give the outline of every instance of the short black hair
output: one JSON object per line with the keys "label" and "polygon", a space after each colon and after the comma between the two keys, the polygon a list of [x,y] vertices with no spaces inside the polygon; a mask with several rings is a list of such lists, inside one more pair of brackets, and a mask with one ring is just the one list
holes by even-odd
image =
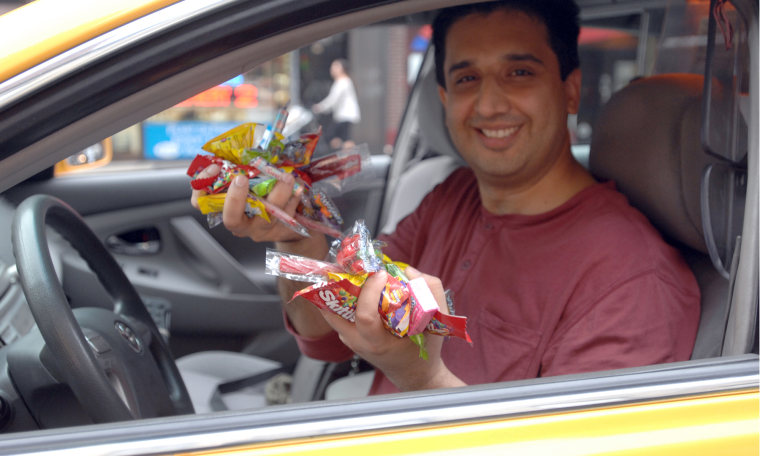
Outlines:
{"label": "short black hair", "polygon": [[560,75],[563,81],[575,69],[579,67],[578,38],[580,29],[579,20],[579,8],[573,0],[500,0],[481,3],[462,5],[443,9],[436,16],[433,22],[433,31],[432,42],[435,48],[435,54],[436,78],[439,85],[445,88],[445,80],[444,65],[446,45],[446,37],[451,26],[460,19],[471,14],[481,14],[486,15],[499,10],[510,10],[523,12],[542,21],[546,26],[549,37],[549,43],[559,62],[560,70]]}

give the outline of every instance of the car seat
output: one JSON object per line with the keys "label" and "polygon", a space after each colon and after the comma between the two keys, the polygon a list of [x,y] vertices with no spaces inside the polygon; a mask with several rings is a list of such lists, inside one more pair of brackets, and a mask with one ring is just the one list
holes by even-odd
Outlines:
{"label": "car seat", "polygon": [[417,96],[412,107],[416,114],[415,119],[419,140],[412,160],[407,164],[395,182],[389,182],[388,187],[394,190],[385,206],[380,233],[392,233],[397,223],[417,207],[425,195],[457,168],[466,165],[452,144],[445,122],[445,114],[438,92],[438,87],[432,62],[427,62],[421,69],[421,75],[416,88]]}
{"label": "car seat", "polygon": [[589,162],[592,175],[601,180],[614,180],[619,190],[626,195],[632,205],[642,211],[661,232],[669,242],[679,248],[695,275],[701,289],[701,316],[692,359],[721,356],[729,309],[729,281],[716,270],[709,255],[705,239],[702,208],[701,185],[705,171],[718,161],[703,150],[700,140],[703,76],[689,74],[667,74],[638,79],[614,94],[603,108],[593,131]]}

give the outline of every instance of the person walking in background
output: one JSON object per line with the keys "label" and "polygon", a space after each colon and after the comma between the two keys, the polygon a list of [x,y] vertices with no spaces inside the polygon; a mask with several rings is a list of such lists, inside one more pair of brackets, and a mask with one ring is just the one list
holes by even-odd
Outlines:
{"label": "person walking in background", "polygon": [[328,94],[323,100],[312,106],[312,111],[317,114],[328,112],[332,112],[332,118],[333,122],[329,125],[324,134],[332,149],[338,149],[351,146],[355,144],[350,138],[351,125],[360,122],[360,112],[355,87],[349,75],[348,61],[341,59],[337,59],[332,62],[330,69],[330,74],[333,79],[333,83]]}

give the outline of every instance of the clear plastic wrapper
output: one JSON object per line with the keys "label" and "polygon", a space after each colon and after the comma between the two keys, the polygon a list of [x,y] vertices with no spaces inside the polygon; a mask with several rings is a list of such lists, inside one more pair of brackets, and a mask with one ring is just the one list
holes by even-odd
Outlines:
{"label": "clear plastic wrapper", "polygon": [[372,169],[370,165],[371,157],[367,144],[361,144],[334,153],[318,159],[300,169],[310,176],[312,187],[324,191],[327,195],[334,196],[354,189],[362,182],[371,178]]}
{"label": "clear plastic wrapper", "polygon": [[363,221],[357,221],[351,229],[340,239],[336,240],[331,248],[331,253],[335,258],[336,261],[346,272],[354,274],[363,274],[380,271],[383,266],[380,253],[370,236],[369,231]]}
{"label": "clear plastic wrapper", "polygon": [[327,282],[329,273],[342,273],[340,267],[332,263],[312,259],[296,255],[284,253],[271,249],[267,249],[266,256],[266,272],[271,275],[280,276],[294,281],[318,283],[319,282]]}

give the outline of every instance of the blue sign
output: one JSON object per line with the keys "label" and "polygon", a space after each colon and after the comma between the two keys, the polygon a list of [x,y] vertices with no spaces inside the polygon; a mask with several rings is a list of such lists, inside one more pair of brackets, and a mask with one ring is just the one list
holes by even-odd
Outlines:
{"label": "blue sign", "polygon": [[175,122],[143,122],[143,149],[145,158],[155,160],[170,160],[193,159],[198,153],[205,153],[201,148],[205,143],[217,136],[237,126],[239,122],[212,122],[190,121],[179,121]]}

